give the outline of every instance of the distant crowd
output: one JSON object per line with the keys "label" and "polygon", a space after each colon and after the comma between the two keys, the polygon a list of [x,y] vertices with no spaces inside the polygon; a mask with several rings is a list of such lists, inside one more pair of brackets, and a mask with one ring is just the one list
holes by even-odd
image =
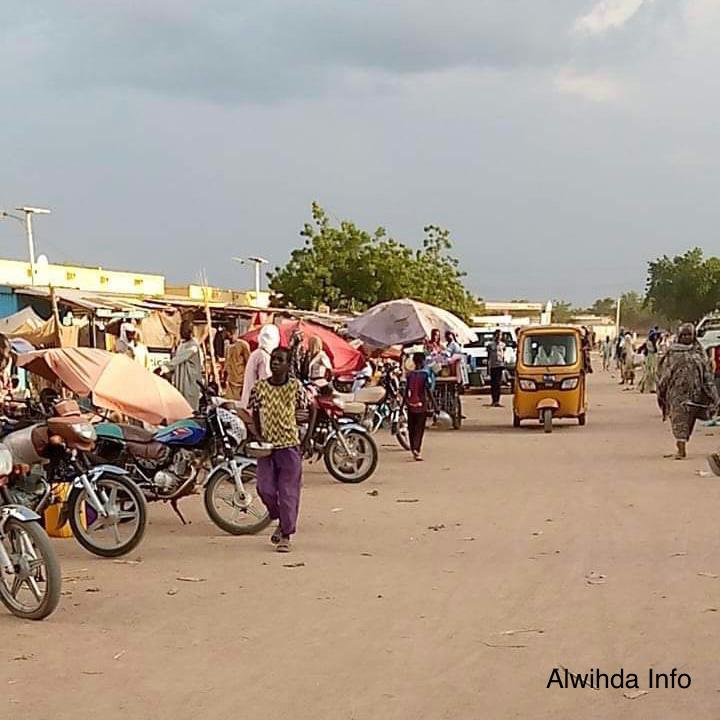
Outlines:
{"label": "distant crowd", "polygon": [[720,346],[704,348],[698,340],[695,327],[692,323],[685,323],[674,334],[656,327],[650,329],[644,341],[638,342],[635,335],[623,329],[615,339],[606,338],[601,345],[603,369],[609,371],[615,368],[620,376],[620,384],[631,390],[635,386],[636,372],[642,371],[636,388],[642,393],[654,393],[664,421],[669,419],[676,445],[676,452],[667,456],[680,460],[687,457],[687,445],[698,420],[711,420],[716,417],[720,408]]}

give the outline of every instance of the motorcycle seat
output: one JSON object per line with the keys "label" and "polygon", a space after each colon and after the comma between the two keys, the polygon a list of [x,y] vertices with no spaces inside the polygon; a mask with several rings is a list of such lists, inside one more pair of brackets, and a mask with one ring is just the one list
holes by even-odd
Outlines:
{"label": "motorcycle seat", "polygon": [[145,429],[141,427],[123,424],[121,426],[123,437],[128,444],[145,444],[152,443],[154,439],[154,432]]}
{"label": "motorcycle seat", "polygon": [[20,464],[33,465],[44,461],[44,453],[48,446],[48,430],[46,425],[35,425],[21,428],[10,433],[3,439],[3,443],[11,452],[14,464]]}
{"label": "motorcycle seat", "polygon": [[369,404],[377,404],[383,401],[386,395],[386,392],[384,388],[379,386],[367,386],[354,393],[354,401]]}
{"label": "motorcycle seat", "polygon": [[166,446],[159,442],[148,442],[142,441],[138,442],[132,441],[126,441],[126,450],[135,457],[139,459],[152,460],[159,460],[163,459],[168,450]]}
{"label": "motorcycle seat", "polygon": [[365,413],[366,407],[365,403],[351,401],[347,402],[343,401],[343,411],[348,415],[362,415]]}

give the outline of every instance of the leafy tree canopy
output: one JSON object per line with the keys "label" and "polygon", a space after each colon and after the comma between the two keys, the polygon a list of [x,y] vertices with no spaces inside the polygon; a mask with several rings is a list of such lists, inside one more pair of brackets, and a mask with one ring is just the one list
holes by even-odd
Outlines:
{"label": "leafy tree canopy", "polygon": [[562,324],[571,322],[573,318],[577,313],[573,308],[572,304],[564,300],[553,300],[552,307],[552,319],[554,323]]}
{"label": "leafy tree canopy", "polygon": [[281,305],[315,310],[320,304],[326,304],[335,310],[363,310],[380,302],[405,297],[440,306],[466,319],[474,313],[475,301],[463,285],[464,274],[459,267],[459,261],[451,255],[452,245],[448,230],[430,224],[424,228],[425,235],[421,249],[414,250],[388,236],[381,226],[371,233],[361,229],[349,221],[342,221],[337,227],[332,225],[328,215],[318,203],[312,203],[312,222],[306,223],[300,234],[304,239],[304,246],[293,251],[287,264],[270,274],[270,288]]}
{"label": "leafy tree canopy", "polygon": [[720,259],[715,257],[705,258],[700,248],[695,248],[672,258],[665,256],[649,263],[645,300],[645,304],[672,321],[697,321],[704,315],[715,310],[720,303]]}
{"label": "leafy tree canopy", "polygon": [[614,317],[616,312],[616,306],[617,302],[616,298],[608,297],[598,299],[587,309],[587,313],[600,316],[610,316]]}
{"label": "leafy tree canopy", "polygon": [[[656,324],[663,326],[667,326],[667,320],[649,303],[637,291],[627,291],[621,295],[621,324],[623,328],[641,332]],[[563,322],[572,320],[579,315],[588,314],[615,318],[617,309],[617,298],[606,297],[597,299],[591,306],[585,309],[573,308],[569,303],[563,302],[555,303],[553,311],[553,319],[557,322]]]}

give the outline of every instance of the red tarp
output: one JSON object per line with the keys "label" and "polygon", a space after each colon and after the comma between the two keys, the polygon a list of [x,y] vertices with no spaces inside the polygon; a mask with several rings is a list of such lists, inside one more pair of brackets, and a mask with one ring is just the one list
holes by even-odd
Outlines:
{"label": "red tarp", "polygon": [[[328,355],[332,363],[334,372],[339,373],[346,373],[361,369],[365,364],[365,360],[361,352],[352,347],[348,342],[324,326],[302,321],[285,320],[278,325],[280,332],[281,344],[287,346],[290,341],[293,330],[300,325],[304,333],[304,346],[308,347],[309,337],[316,336],[322,340],[323,348]],[[257,338],[260,328],[256,328],[243,336],[254,350],[257,346]]]}

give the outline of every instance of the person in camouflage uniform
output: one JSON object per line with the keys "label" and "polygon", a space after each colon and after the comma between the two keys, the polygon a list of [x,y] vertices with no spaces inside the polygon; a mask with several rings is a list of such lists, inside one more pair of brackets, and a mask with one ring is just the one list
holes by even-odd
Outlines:
{"label": "person in camouflage uniform", "polygon": [[695,330],[693,324],[685,324],[680,327],[676,341],[660,359],[658,367],[657,401],[663,415],[663,420],[670,418],[672,431],[676,441],[677,451],[672,457],[676,459],[683,459],[687,456],[686,447],[694,428],[697,419],[706,419],[712,415],[720,400],[706,355],[695,337]]}

